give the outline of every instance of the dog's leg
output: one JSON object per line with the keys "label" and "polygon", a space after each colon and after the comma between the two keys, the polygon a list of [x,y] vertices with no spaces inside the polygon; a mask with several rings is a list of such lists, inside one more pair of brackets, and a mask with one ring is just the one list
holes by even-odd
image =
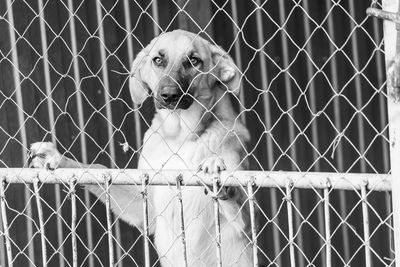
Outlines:
{"label": "dog's leg", "polygon": [[[220,207],[220,213],[222,218],[221,225],[222,245],[223,249],[222,254],[224,262],[228,262],[228,265],[237,267],[248,266],[252,261],[251,246],[248,245],[251,240],[250,237],[250,216],[248,206],[244,204],[247,199],[247,195],[241,187],[221,187],[216,197],[218,198]],[[218,176],[220,172],[226,169],[226,166],[221,157],[212,156],[202,162],[199,168],[200,169],[207,174],[213,176]],[[230,264],[235,262],[235,264],[230,265]],[[229,163],[232,164],[231,160]]]}
{"label": "dog's leg", "polygon": [[98,164],[84,164],[64,156],[59,152],[54,144],[50,142],[38,142],[31,144],[30,150],[28,154],[29,167],[34,168],[45,168],[49,170],[53,170],[59,168],[106,168],[105,166]]}
{"label": "dog's leg", "polygon": [[[114,213],[123,220],[135,227],[142,228],[143,226],[143,204],[141,196],[142,196],[140,189],[133,185],[113,185],[110,187],[111,203],[111,207]],[[64,156],[56,148],[55,144],[48,142],[38,142],[31,145],[29,153],[29,167],[36,168],[45,168],[51,170],[59,168],[106,168],[105,166],[98,164],[84,164]],[[92,193],[102,201],[105,202],[106,198],[104,189],[98,185],[85,185],[84,187]],[[153,210],[149,208],[149,223],[153,222],[154,214]],[[148,194],[152,195],[151,189]],[[152,201],[152,197],[150,196],[150,202]],[[149,207],[153,206],[151,202]]]}
{"label": "dog's leg", "polygon": [[[248,222],[249,218],[247,214],[243,214],[247,210],[241,206],[245,200],[245,194],[241,188],[237,187],[224,187],[224,186],[220,188],[216,197],[220,200],[221,214],[225,217],[228,222],[237,224],[241,231],[246,231],[248,227]],[[209,175],[219,175],[220,172],[226,170],[226,166],[224,160],[220,157],[216,156],[212,156],[202,161],[198,169]]]}

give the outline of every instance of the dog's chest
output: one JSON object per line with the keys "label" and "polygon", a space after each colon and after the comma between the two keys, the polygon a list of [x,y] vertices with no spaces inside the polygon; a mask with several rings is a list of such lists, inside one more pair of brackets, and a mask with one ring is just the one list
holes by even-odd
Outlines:
{"label": "dog's chest", "polygon": [[203,138],[182,138],[178,140],[165,138],[156,132],[150,132],[150,129],[145,136],[142,150],[139,162],[139,168],[148,169],[196,169],[203,159],[204,159],[212,153],[207,144]]}
{"label": "dog's chest", "polygon": [[[143,143],[143,147],[139,163],[139,168],[146,169],[166,170],[171,169],[196,169],[202,160],[210,155],[207,142],[200,138],[194,139],[187,138],[180,141],[166,139],[156,132],[149,130],[146,134]],[[182,261],[182,250],[181,243],[176,241],[181,232],[180,211],[176,188],[167,186],[154,186],[154,206],[156,213],[161,215],[157,217],[155,240],[159,252],[166,255],[169,259],[176,263]],[[214,224],[213,217],[212,199],[209,195],[205,195],[203,187],[182,187],[182,195],[185,213],[185,222],[191,222],[186,230],[187,238],[187,246],[192,255],[196,255],[207,250],[208,246],[212,242],[206,233],[211,231]],[[174,266],[182,266],[178,264]]]}

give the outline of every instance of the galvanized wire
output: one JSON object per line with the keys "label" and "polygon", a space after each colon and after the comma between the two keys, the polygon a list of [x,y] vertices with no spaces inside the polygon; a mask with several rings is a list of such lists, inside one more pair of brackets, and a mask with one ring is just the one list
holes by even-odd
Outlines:
{"label": "galvanized wire", "polygon": [[[0,163],[6,167],[0,169],[2,180],[0,195],[2,228],[0,234],[0,264],[11,266],[16,264],[54,266],[151,266],[169,257],[156,253],[151,234],[158,217],[169,216],[166,211],[153,215],[153,202],[148,196],[150,186],[165,186],[179,194],[166,202],[171,206],[176,205],[179,223],[174,242],[181,243],[184,266],[203,259],[192,259],[193,249],[189,244],[188,229],[196,223],[185,217],[185,197],[183,193],[187,186],[204,186],[214,212],[210,217],[213,226],[202,234],[212,240],[200,255],[211,253],[216,256],[218,266],[224,266],[222,234],[227,219],[222,214],[218,192],[232,185],[243,191],[246,197],[233,221],[249,211],[249,231],[241,230],[252,251],[253,265],[282,266],[311,266],[360,265],[359,258],[368,266],[393,263],[393,256],[389,252],[393,230],[390,192],[385,194],[385,204],[376,196],[391,190],[386,102],[383,47],[381,23],[368,17],[360,11],[355,1],[282,1],[206,1],[210,12],[197,16],[205,1],[122,1],[111,3],[104,1],[7,1],[1,7],[0,22],[6,38],[0,38],[1,65],[4,75],[0,90]],[[161,169],[135,170],[140,151],[146,144],[143,140],[144,131],[150,126],[153,112],[148,103],[131,105],[127,87],[131,64],[138,53],[155,36],[178,27],[188,29],[223,47],[234,59],[240,70],[240,96],[231,96],[238,114],[233,123],[245,122],[250,130],[252,141],[244,147],[243,162],[249,160],[252,171],[243,171],[239,165],[221,173],[218,179],[202,177],[190,168],[173,171]],[[57,170],[53,172],[10,168],[27,166],[26,152],[30,142],[49,140],[62,150],[63,155],[82,162],[76,170]],[[130,208],[118,202],[112,195],[113,186],[132,186],[142,198],[140,206],[144,220],[139,232],[129,231],[121,219]],[[95,197],[74,187],[88,183],[104,189]],[[168,160],[181,156],[166,140],[162,140],[171,154]],[[23,184],[23,199],[16,201],[10,195],[20,189],[17,184]],[[107,173],[93,167],[96,161],[114,169]],[[386,242],[380,249],[377,245],[381,229],[385,230]],[[222,129],[236,133],[209,110]],[[22,9],[30,20],[21,31]],[[22,238],[15,228],[21,226],[22,220],[27,234]],[[26,83],[32,84],[32,100],[24,95],[28,92]],[[15,165],[17,148],[23,151]],[[106,209],[101,212],[100,199],[106,203]],[[210,151],[221,144],[207,144]],[[56,184],[49,192],[45,184]],[[204,216],[205,209],[200,209],[198,217]],[[381,7],[380,2],[374,1],[374,6]],[[137,248],[143,238],[144,247]],[[357,221],[353,218],[358,215],[363,218]],[[103,175],[109,177],[105,185]],[[142,156],[142,161],[153,161]],[[60,58],[59,67],[54,58]],[[58,6],[55,13],[51,5]],[[148,135],[160,134],[156,130]]]}

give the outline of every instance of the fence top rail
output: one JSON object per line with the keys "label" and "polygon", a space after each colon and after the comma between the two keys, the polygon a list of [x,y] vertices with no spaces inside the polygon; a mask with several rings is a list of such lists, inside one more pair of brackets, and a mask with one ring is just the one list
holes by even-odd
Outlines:
{"label": "fence top rail", "polygon": [[[78,184],[101,184],[106,181],[110,181],[114,184],[129,184],[138,185],[142,183],[144,174],[148,176],[150,185],[175,185],[177,176],[182,176],[182,184],[187,186],[212,185],[214,177],[192,170],[163,170],[117,169],[59,169],[52,171],[40,169],[16,168],[0,168],[0,179],[8,183],[32,183],[36,180],[48,184],[61,183],[68,184],[71,180],[75,180]],[[309,188],[320,189],[328,188],[346,190],[359,190],[365,185],[369,190],[380,191],[391,191],[391,174],[347,173],[319,172],[297,172],[275,171],[251,171],[238,170],[234,171],[222,171],[219,178],[222,185],[229,186],[236,186],[240,185],[245,186],[251,181],[255,186],[266,187],[285,187],[288,183],[294,188],[311,189]]]}

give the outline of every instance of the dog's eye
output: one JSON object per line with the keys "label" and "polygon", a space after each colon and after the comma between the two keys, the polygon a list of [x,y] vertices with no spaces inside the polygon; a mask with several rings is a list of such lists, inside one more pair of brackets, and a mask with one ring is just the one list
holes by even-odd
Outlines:
{"label": "dog's eye", "polygon": [[199,58],[195,57],[191,57],[190,60],[190,61],[193,66],[197,66],[201,61]]}
{"label": "dog's eye", "polygon": [[155,57],[154,56],[153,61],[157,66],[161,66],[163,63],[163,61],[161,57]]}

